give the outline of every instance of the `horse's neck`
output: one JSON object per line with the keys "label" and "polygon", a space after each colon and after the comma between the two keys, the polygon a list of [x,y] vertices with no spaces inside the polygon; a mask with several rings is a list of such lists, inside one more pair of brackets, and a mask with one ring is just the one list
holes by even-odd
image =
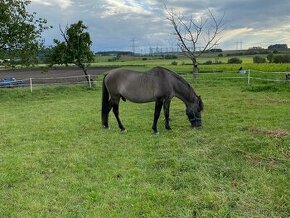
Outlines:
{"label": "horse's neck", "polygon": [[179,81],[175,87],[174,90],[175,92],[175,96],[181,100],[187,105],[191,104],[191,103],[195,102],[196,96],[196,95],[192,88],[186,84],[181,81]]}

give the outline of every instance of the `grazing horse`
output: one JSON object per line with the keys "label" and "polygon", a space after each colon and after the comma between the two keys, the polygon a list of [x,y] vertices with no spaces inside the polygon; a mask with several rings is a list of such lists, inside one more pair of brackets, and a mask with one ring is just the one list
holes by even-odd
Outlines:
{"label": "grazing horse", "polygon": [[152,127],[154,133],[158,133],[157,126],[157,122],[159,118],[162,107],[164,108],[165,120],[165,128],[170,130],[169,117],[170,102],[173,97],[176,97],[182,100],[186,106],[186,113],[192,126],[197,127],[201,127],[201,112],[203,109],[203,104],[201,98],[195,92],[188,82],[182,78],[182,77],[171,71],[162,67],[156,67],[145,73],[141,73],[124,69],[117,69],[109,71],[104,77],[103,81],[102,112],[102,123],[104,128],[108,128],[108,121],[109,113],[112,108],[120,129],[125,132],[125,129],[119,117],[119,104],[120,98],[125,101],[127,99],[132,102],[139,103],[143,103],[155,101],[155,108],[154,119]]}

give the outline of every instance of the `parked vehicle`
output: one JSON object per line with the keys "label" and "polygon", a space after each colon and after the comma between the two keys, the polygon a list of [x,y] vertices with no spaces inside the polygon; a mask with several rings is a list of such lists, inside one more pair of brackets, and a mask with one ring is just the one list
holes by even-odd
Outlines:
{"label": "parked vehicle", "polygon": [[11,78],[6,78],[0,79],[0,88],[6,88],[19,87],[24,85],[24,82],[21,80],[17,80],[16,78],[10,77]]}

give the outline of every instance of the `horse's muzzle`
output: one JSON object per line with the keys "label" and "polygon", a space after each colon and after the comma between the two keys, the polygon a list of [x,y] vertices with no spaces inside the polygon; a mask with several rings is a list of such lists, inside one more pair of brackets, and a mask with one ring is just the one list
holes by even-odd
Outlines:
{"label": "horse's muzzle", "polygon": [[189,119],[191,123],[192,127],[193,127],[197,128],[202,126],[202,122],[200,113],[198,114],[197,114],[191,119]]}
{"label": "horse's muzzle", "polygon": [[188,116],[188,118],[190,122],[192,127],[198,128],[202,126],[201,115],[200,113],[197,113],[193,114],[187,114]]}

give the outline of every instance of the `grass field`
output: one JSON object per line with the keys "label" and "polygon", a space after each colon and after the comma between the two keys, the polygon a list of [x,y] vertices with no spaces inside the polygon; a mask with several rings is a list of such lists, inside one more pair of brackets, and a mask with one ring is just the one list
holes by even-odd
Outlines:
{"label": "grass field", "polygon": [[[253,62],[253,55],[235,56],[243,61],[242,64],[227,64],[228,59],[233,57],[232,56],[228,57],[227,56],[219,57],[212,55],[208,57],[207,56],[203,57],[203,56],[198,59],[199,67],[201,72],[218,72],[233,71],[237,72],[239,68],[262,71],[267,72],[290,72],[290,63],[278,64],[271,63],[255,64]],[[146,57],[145,61],[142,56],[138,57],[125,56],[116,61],[107,62],[109,61],[107,60],[112,58],[112,56],[96,56],[96,62],[91,65],[94,66],[126,66],[138,66],[142,69],[144,67],[148,69],[157,66],[161,66],[168,67],[175,70],[187,72],[192,71],[191,60],[183,56],[178,56],[178,59],[163,59],[159,57]],[[204,63],[210,60],[214,63],[212,64],[206,64]],[[214,65],[215,61],[221,61],[221,64],[215,64]],[[177,62],[176,66],[172,65],[173,61]]]}
{"label": "grass field", "polygon": [[101,129],[100,116],[101,104],[101,87],[90,89],[79,86],[71,86],[35,89],[32,94],[26,89],[0,89],[0,129],[1,135],[0,152],[0,217],[198,217],[290,217],[290,160],[290,89],[289,84],[266,84],[247,86],[245,81],[212,81],[200,80],[193,83],[194,88],[202,96],[205,106],[202,129],[192,129],[186,118],[184,104],[176,99],[172,102],[171,113],[171,123],[172,131],[165,131],[162,115],[159,122],[160,136],[153,135],[151,131],[154,104],[135,104],[128,102],[120,104],[120,116],[129,132],[121,134],[114,117],[110,117],[111,130]]}

